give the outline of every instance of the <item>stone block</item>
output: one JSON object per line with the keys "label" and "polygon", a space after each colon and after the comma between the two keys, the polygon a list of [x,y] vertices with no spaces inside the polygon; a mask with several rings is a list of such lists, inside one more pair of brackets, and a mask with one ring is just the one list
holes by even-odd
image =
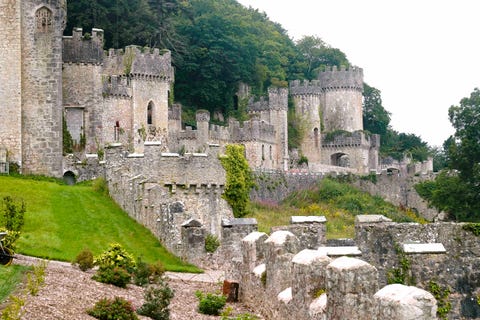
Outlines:
{"label": "stone block", "polygon": [[308,315],[311,320],[326,320],[327,298],[327,294],[325,293],[319,297],[313,300],[312,302],[309,306],[309,313]]}
{"label": "stone block", "polygon": [[371,320],[373,303],[372,305],[373,296],[378,288],[378,273],[376,268],[368,263],[358,259],[349,257],[342,257],[335,260],[327,266],[327,293],[328,297],[327,312],[327,316],[329,320],[357,319],[358,320]]}
{"label": "stone block", "polygon": [[290,224],[291,222],[291,224],[316,223],[326,223],[327,220],[326,220],[325,216],[291,216]]}
{"label": "stone block", "polygon": [[356,246],[340,246],[338,247],[319,247],[317,251],[319,251],[320,254],[334,257],[345,256],[359,256],[362,254],[358,247]]}
{"label": "stone block", "polygon": [[366,223],[376,223],[387,222],[391,222],[392,220],[382,215],[357,215],[355,218],[355,224]]}
{"label": "stone block", "polygon": [[374,296],[374,311],[375,315],[374,319],[379,320],[387,319],[392,320],[432,320],[437,319],[436,314],[437,308],[436,301],[432,294],[424,290],[414,287],[397,284],[393,284],[385,287],[378,291]]}
{"label": "stone block", "polygon": [[326,268],[333,260],[317,250],[304,249],[293,257],[292,261],[293,265],[292,276],[292,289],[293,301],[291,313],[298,319],[304,319],[308,317],[309,311],[309,306],[318,294],[326,291]]}
{"label": "stone block", "polygon": [[446,253],[446,250],[442,243],[403,243],[402,246],[403,252],[409,254],[416,254],[437,253]]}

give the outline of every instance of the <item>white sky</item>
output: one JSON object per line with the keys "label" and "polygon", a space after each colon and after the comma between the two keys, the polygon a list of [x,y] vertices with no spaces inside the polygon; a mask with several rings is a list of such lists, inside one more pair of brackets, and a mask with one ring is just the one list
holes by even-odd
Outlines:
{"label": "white sky", "polygon": [[392,113],[391,125],[396,131],[416,134],[433,146],[440,146],[454,131],[448,120],[448,108],[452,105],[459,105],[461,98],[469,96],[473,89],[480,86],[480,1],[472,0],[404,0],[400,1],[376,0],[236,0],[242,4],[264,11],[271,20],[280,23],[292,38],[297,40],[306,34],[320,37],[327,43],[345,53],[351,63],[364,69],[364,81],[382,92],[383,105],[386,110]]}

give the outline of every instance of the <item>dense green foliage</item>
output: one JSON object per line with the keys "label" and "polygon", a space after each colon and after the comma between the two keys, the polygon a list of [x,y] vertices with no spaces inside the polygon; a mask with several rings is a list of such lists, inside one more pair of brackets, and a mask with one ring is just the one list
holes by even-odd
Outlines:
{"label": "dense green foliage", "polygon": [[17,243],[17,252],[28,255],[66,261],[72,261],[81,250],[87,247],[96,255],[100,254],[109,243],[119,243],[136,257],[140,256],[146,261],[152,263],[161,260],[167,270],[198,272],[197,268],[186,264],[166,251],[155,237],[149,231],[129,217],[109,198],[93,190],[91,186],[87,184],[71,186],[61,185],[57,183],[0,176],[0,197],[10,195],[14,198],[22,197],[28,209],[25,215],[25,224],[22,230],[22,234]]}
{"label": "dense green foliage", "polygon": [[249,195],[251,190],[255,185],[252,172],[244,155],[244,146],[240,145],[227,145],[226,150],[226,155],[221,157],[220,160],[226,172],[226,184],[223,196],[232,208],[235,217],[240,218],[246,215],[248,206],[250,201],[250,197]]}
{"label": "dense green foliage", "polygon": [[470,96],[462,99],[459,106],[451,106],[449,110],[449,118],[455,130],[455,134],[445,141],[444,146],[443,160],[447,163],[448,168],[439,174],[433,182],[423,182],[415,188],[433,206],[448,213],[450,219],[460,221],[469,221],[476,222],[480,221],[480,89],[474,89]]}

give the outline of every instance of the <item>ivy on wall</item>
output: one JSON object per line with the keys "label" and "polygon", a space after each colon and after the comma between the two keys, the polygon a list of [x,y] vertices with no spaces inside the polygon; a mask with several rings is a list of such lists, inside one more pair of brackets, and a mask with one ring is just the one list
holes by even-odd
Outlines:
{"label": "ivy on wall", "polygon": [[250,191],[255,185],[252,172],[246,159],[244,153],[244,146],[240,145],[226,145],[226,155],[219,158],[226,172],[226,184],[225,191],[223,195],[224,199],[229,203],[233,211],[234,217],[239,218],[245,216],[247,213],[247,208],[250,202],[249,195]]}

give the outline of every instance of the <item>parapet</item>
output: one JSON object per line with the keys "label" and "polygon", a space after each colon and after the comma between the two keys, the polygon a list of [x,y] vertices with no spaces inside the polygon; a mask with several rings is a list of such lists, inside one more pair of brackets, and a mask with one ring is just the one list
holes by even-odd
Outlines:
{"label": "parapet", "polygon": [[127,75],[134,78],[159,79],[171,82],[174,81],[174,71],[171,65],[171,53],[167,50],[160,50],[156,48],[153,49],[148,47],[129,46],[122,50],[109,49],[107,56],[105,58],[104,65],[105,73],[111,75]]}
{"label": "parapet", "polygon": [[117,76],[113,76],[104,77],[103,82],[103,94],[106,96],[112,96],[129,98],[133,96],[131,90],[129,83],[129,79],[127,77]]}
{"label": "parapet", "polygon": [[296,80],[290,82],[290,93],[294,95],[319,95],[326,91],[335,90],[343,90],[347,89],[359,91],[363,91],[363,69],[356,67],[352,67],[348,69],[342,67],[338,70],[336,66],[334,66],[319,73],[318,80],[304,81]]}
{"label": "parapet", "polygon": [[104,32],[102,29],[93,29],[91,34],[87,33],[83,34],[83,28],[74,28],[71,36],[63,36],[63,59],[64,63],[77,63],[96,64],[100,64],[103,62],[104,54],[103,50]]}
{"label": "parapet", "polygon": [[321,83],[324,90],[347,89],[352,89],[356,90],[363,91],[363,69],[356,67],[352,67],[348,69],[342,66],[339,71],[335,65],[331,68],[319,73],[318,79],[319,79]]}
{"label": "parapet", "polygon": [[284,111],[288,110],[288,89],[286,88],[270,87],[268,90],[268,100],[264,97],[260,97],[259,101],[250,101],[248,107],[248,111],[251,113],[266,111],[275,110],[284,110]]}

